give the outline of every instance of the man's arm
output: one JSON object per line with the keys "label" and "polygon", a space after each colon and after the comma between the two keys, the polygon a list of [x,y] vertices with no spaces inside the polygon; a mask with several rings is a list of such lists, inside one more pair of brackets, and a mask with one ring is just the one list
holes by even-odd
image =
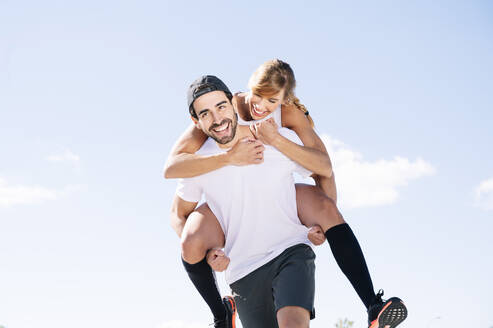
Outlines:
{"label": "man's arm", "polygon": [[172,204],[170,216],[171,225],[177,234],[179,238],[181,238],[182,232],[187,219],[189,215],[193,212],[196,207],[198,202],[189,202],[184,200],[175,194]]}
{"label": "man's arm", "polygon": [[165,178],[186,178],[198,176],[215,170],[227,165],[240,165],[258,164],[263,162],[263,153],[264,147],[262,143],[252,138],[245,138],[236,144],[228,152],[205,156],[195,154],[201,147],[207,139],[206,135],[192,124],[177,141],[173,147],[165,165],[163,174]]}

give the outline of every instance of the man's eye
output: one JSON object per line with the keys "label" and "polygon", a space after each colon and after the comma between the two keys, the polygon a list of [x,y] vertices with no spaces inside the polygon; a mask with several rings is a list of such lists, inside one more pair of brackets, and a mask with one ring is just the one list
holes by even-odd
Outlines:
{"label": "man's eye", "polygon": [[206,113],[204,113],[200,116],[203,118],[207,116],[208,115],[207,111]]}

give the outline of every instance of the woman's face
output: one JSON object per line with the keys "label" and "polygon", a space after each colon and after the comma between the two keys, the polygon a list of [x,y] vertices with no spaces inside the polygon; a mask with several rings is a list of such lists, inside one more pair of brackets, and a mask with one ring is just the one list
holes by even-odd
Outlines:
{"label": "woman's face", "polygon": [[274,95],[267,97],[259,94],[252,91],[250,91],[248,99],[251,117],[255,120],[258,120],[263,118],[268,115],[272,112],[283,102],[284,96],[284,90],[281,90],[280,92]]}

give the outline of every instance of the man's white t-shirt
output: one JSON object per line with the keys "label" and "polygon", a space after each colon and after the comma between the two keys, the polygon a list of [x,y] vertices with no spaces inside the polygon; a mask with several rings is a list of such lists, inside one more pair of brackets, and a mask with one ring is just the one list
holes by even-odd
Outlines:
{"label": "man's white t-shirt", "polygon": [[[279,255],[286,249],[300,243],[311,245],[307,237],[308,228],[301,224],[297,215],[296,194],[293,172],[309,177],[312,173],[288,158],[272,146],[266,145],[264,153],[264,163],[242,166],[226,166],[203,175],[191,178],[180,179],[177,188],[177,195],[184,200],[190,202],[197,202],[201,201],[203,194],[208,205],[217,218],[225,235],[225,253],[230,259],[230,263],[225,273],[225,277],[228,284],[235,282],[265,264]],[[205,155],[212,155],[227,151],[220,148],[213,139],[209,138],[196,154]],[[293,131],[285,128],[279,128],[280,134],[298,144],[302,145],[301,141]]]}

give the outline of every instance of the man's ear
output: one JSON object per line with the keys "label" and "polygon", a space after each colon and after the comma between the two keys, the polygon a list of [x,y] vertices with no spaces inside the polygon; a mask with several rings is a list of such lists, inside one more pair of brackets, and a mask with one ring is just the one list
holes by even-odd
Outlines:
{"label": "man's ear", "polygon": [[191,120],[192,120],[196,127],[200,129],[198,122],[198,121],[194,116],[190,116]]}

